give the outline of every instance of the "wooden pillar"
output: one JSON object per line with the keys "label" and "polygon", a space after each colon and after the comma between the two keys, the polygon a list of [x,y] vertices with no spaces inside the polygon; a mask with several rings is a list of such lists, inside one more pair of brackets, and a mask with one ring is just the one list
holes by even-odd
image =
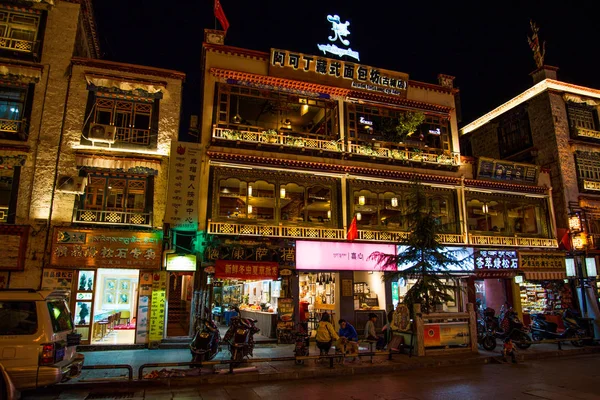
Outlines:
{"label": "wooden pillar", "polygon": [[474,308],[474,303],[469,302],[467,305],[467,311],[469,315],[469,329],[470,337],[471,351],[478,354],[477,331],[477,323],[476,316]]}

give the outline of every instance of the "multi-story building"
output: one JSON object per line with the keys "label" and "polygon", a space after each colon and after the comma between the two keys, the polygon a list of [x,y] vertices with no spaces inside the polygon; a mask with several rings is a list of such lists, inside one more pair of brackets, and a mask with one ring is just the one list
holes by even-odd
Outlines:
{"label": "multi-story building", "polygon": [[[557,80],[557,67],[543,66],[532,73],[533,86],[505,103],[465,126],[461,130],[461,147],[467,154],[482,157],[500,158],[506,160],[536,164],[550,171],[553,200],[558,233],[563,253],[571,248],[569,237],[569,219],[575,215],[582,217],[586,234],[574,236],[575,244],[582,244],[589,256],[587,266],[579,273],[594,279],[596,274],[594,257],[600,253],[600,176],[597,172],[600,167],[600,126],[598,122],[598,106],[600,102],[600,91]],[[569,276],[577,272],[572,269]]]}
{"label": "multi-story building", "polygon": [[[222,32],[208,30],[203,48],[202,163],[199,229],[207,234],[203,257],[205,270],[214,274],[213,302],[216,307],[245,303],[247,308],[288,312],[289,301],[302,312],[294,314],[300,320],[315,321],[317,311],[332,311],[336,322],[340,317],[354,322],[359,330],[370,312],[382,314],[400,301],[411,282],[382,282],[381,273],[368,258],[373,251],[396,253],[398,240],[409,235],[405,217],[409,205],[411,181],[420,181],[443,230],[441,240],[450,247],[466,247],[469,254],[477,250],[476,262],[463,275],[473,288],[476,278],[480,292],[487,290],[487,303],[498,307],[506,301],[520,303],[519,291],[512,278],[519,273],[519,253],[534,258],[541,256],[540,250],[557,248],[547,173],[532,165],[508,163],[502,168],[528,173],[507,181],[505,177],[474,173],[473,160],[460,158],[456,94],[452,76],[440,75],[436,84],[412,81],[406,73],[383,70],[358,63],[276,49],[266,53],[224,45]],[[475,301],[474,291],[456,291],[455,300],[444,305],[444,310],[464,310],[467,300]],[[253,313],[266,336],[276,334],[267,314]],[[349,242],[345,237],[354,217],[357,223],[357,239]],[[493,168],[496,160],[481,160]]]}
{"label": "multi-story building", "polygon": [[[148,339],[148,304],[152,289],[152,272],[161,270],[163,249],[162,229],[165,211],[170,145],[178,134],[183,73],[150,67],[100,60],[98,42],[90,0],[4,1],[0,7],[0,170],[0,234],[4,245],[0,261],[0,279],[11,288],[70,289],[76,325],[85,343],[94,342],[146,343]],[[161,336],[164,311],[160,326],[154,327],[155,336]],[[108,336],[108,332],[119,324],[123,329]],[[159,274],[158,284],[166,279]]]}

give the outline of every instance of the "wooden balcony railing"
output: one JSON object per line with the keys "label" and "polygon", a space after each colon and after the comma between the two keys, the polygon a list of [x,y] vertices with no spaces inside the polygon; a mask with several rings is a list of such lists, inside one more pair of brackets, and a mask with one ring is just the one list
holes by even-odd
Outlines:
{"label": "wooden balcony railing", "polygon": [[0,119],[0,132],[15,133],[16,133],[20,132],[22,127],[23,121],[19,120]]}
{"label": "wooden balcony railing", "polygon": [[355,154],[384,158],[389,158],[393,159],[442,165],[450,165],[455,166],[460,164],[460,153],[440,154],[426,150],[416,149],[393,149],[382,147],[376,147],[371,145],[349,144],[349,152]]}
{"label": "wooden balcony railing", "polygon": [[588,179],[584,179],[582,180],[583,184],[583,189],[585,190],[600,191],[600,182],[596,181],[586,180]]}
{"label": "wooden balcony railing", "polygon": [[0,48],[18,51],[23,52],[36,53],[38,41],[31,41],[11,38],[5,37],[0,37]]}
{"label": "wooden balcony railing", "polygon": [[257,143],[269,145],[304,148],[335,152],[339,152],[343,151],[342,143],[334,140],[323,140],[310,138],[306,138],[283,134],[282,133],[256,132],[240,130],[236,130],[214,127],[212,138]]}
{"label": "wooden balcony railing", "polygon": [[[319,227],[245,224],[241,223],[209,221],[207,233],[221,235],[277,237],[303,239],[346,240],[346,231],[342,229]],[[440,234],[439,238],[442,243],[450,245],[470,245],[520,247],[532,247],[555,248],[559,246],[556,239],[521,237],[486,236],[474,235],[468,235],[469,240],[465,243],[465,236],[461,234]],[[389,242],[396,243],[408,237],[408,232],[368,230],[358,230],[358,241]]]}
{"label": "wooden balcony railing", "polygon": [[76,211],[72,222],[92,224],[119,225],[127,225],[152,227],[152,213],[131,212],[95,210],[90,210],[82,209]]}
{"label": "wooden balcony railing", "polygon": [[588,138],[596,139],[600,139],[600,131],[593,130],[579,127],[575,128],[574,129],[577,137]]}
{"label": "wooden balcony railing", "polygon": [[6,223],[8,218],[8,211],[9,211],[8,207],[4,206],[0,206],[0,223]]}

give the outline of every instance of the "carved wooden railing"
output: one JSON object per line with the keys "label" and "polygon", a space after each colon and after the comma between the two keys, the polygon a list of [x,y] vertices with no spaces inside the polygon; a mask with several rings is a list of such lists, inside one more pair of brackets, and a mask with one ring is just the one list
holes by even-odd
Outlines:
{"label": "carved wooden railing", "polygon": [[73,222],[92,224],[119,225],[152,226],[152,213],[132,212],[128,211],[124,212],[120,211],[115,211],[93,210],[80,209],[75,212]]}
{"label": "carved wooden railing", "polygon": [[442,165],[450,165],[455,166],[460,164],[460,153],[444,153],[440,154],[426,150],[414,149],[393,149],[382,147],[377,147],[369,145],[350,144],[348,149],[350,153],[370,156],[382,158],[389,158],[394,159]]}
{"label": "carved wooden railing", "polygon": [[256,132],[241,130],[236,130],[214,127],[212,137],[216,139],[220,139],[264,144],[269,145],[314,149],[325,151],[338,152],[343,151],[342,143],[335,140],[323,140],[296,136],[279,133]]}
{"label": "carved wooden railing", "polygon": [[537,247],[554,248],[558,247],[558,241],[555,239],[512,236],[486,236],[469,234],[469,244],[475,245],[494,246],[521,247]]}

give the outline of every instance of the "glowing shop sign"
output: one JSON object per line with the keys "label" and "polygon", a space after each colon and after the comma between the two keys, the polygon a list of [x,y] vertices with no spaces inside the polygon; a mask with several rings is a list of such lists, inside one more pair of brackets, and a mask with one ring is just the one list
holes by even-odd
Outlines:
{"label": "glowing shop sign", "polygon": [[[460,247],[446,247],[440,252],[447,252],[448,256],[453,257],[458,261],[462,261],[462,265],[448,264],[446,267],[445,272],[470,272],[474,270],[473,253],[473,249],[468,247],[464,248]],[[415,265],[416,263],[411,264],[407,263],[398,265],[398,270],[405,270]],[[408,249],[408,246],[399,245],[397,250],[399,255]]]}
{"label": "glowing shop sign", "polygon": [[438,128],[431,130],[431,129],[427,132],[430,134],[437,135],[441,135],[441,131],[440,128]]}
{"label": "glowing shop sign", "polygon": [[396,254],[396,250],[395,245],[373,244],[346,242],[336,242],[296,241],[296,269],[301,270],[327,270],[372,271],[380,269],[376,261],[367,259],[372,253],[378,251],[387,254]]}
{"label": "glowing shop sign", "polygon": [[369,120],[367,120],[363,117],[361,116],[359,120],[360,123],[363,124],[371,126],[373,125],[373,122]]}
{"label": "glowing shop sign", "polygon": [[[348,27],[350,24],[349,20],[343,23],[338,15],[328,15],[327,19],[332,25],[333,36],[329,36],[328,38],[330,42],[335,42],[339,40],[344,46],[350,46],[350,41],[344,38],[350,34]],[[359,55],[358,51],[354,51],[350,48],[341,48],[334,44],[317,44],[318,47],[324,54],[329,53],[340,57],[347,56],[360,61]]]}

